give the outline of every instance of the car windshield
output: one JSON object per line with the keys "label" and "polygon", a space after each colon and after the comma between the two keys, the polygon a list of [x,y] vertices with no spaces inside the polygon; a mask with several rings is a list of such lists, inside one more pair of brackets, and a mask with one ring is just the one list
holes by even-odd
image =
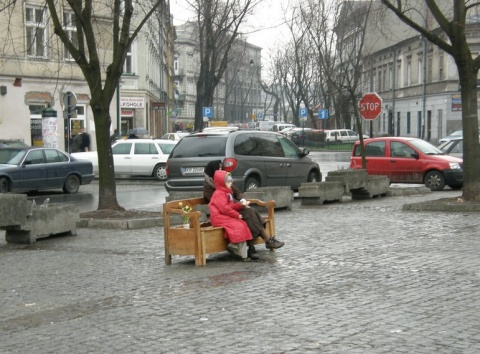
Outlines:
{"label": "car windshield", "polygon": [[26,150],[20,149],[1,149],[0,152],[0,164],[19,165],[26,153]]}
{"label": "car windshield", "polygon": [[444,155],[444,152],[443,152],[439,149],[428,142],[425,141],[420,139],[416,139],[414,140],[410,140],[409,142],[423,153],[427,155]]}
{"label": "car windshield", "polygon": [[197,157],[220,156],[225,156],[225,149],[228,136],[224,135],[215,136],[211,135],[196,135],[194,136],[186,136],[180,140],[173,150],[171,156],[172,158],[187,157]]}

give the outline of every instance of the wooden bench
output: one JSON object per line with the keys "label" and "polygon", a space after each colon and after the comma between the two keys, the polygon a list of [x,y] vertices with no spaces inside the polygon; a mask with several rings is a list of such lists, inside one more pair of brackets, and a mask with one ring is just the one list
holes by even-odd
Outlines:
{"label": "wooden bench", "polygon": [[[172,261],[172,255],[191,255],[195,257],[195,266],[206,266],[206,255],[226,251],[228,242],[224,237],[224,231],[223,227],[214,227],[208,222],[201,222],[202,211],[197,210],[208,205],[206,199],[202,198],[178,200],[168,202],[163,205],[163,214],[165,249],[165,264],[170,265]],[[275,201],[263,201],[256,199],[249,199],[251,207],[256,207],[261,213],[261,209],[266,210],[268,215],[264,216],[266,233],[270,236],[275,236],[274,215]],[[180,224],[181,216],[188,216],[190,220],[190,228],[185,228]],[[185,214],[179,206],[180,201],[184,205],[190,205],[194,211]],[[255,244],[264,244],[264,240],[259,236],[253,240]],[[178,222],[174,221],[176,215]]]}

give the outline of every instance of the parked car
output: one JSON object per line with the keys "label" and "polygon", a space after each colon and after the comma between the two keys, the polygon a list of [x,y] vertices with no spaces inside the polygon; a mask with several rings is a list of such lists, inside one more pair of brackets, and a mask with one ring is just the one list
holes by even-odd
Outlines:
{"label": "parked car", "polygon": [[23,141],[11,139],[0,139],[0,148],[7,147],[13,147],[30,146],[23,142]]}
{"label": "parked car", "polygon": [[[453,189],[459,189],[463,187],[463,160],[457,157],[445,155],[440,149],[425,141],[417,138],[395,137],[384,137],[380,138],[372,138],[364,140],[366,160],[366,170],[369,175],[387,175],[392,183],[423,183],[433,191],[437,191],[442,190],[446,184]],[[353,146],[350,164],[350,168],[355,169],[362,169],[360,142],[358,140]]]}
{"label": "parked car", "polygon": [[[439,145],[438,148],[446,154],[458,157],[463,158],[463,136],[456,136],[458,137],[453,137]],[[479,133],[479,141],[480,139],[480,131]]]}
{"label": "parked car", "polygon": [[459,137],[452,139],[445,142],[439,145],[438,148],[439,149],[446,154],[452,156],[463,158],[463,137]]}
{"label": "parked car", "polygon": [[275,123],[275,121],[271,121],[267,120],[265,121],[257,121],[255,127],[256,130],[260,130],[265,131],[271,130],[273,126]]}
{"label": "parked car", "polygon": [[[313,131],[312,130],[311,128],[291,128],[283,134],[295,144],[298,146],[303,146],[304,142],[306,139],[306,135],[309,131]],[[305,139],[304,138],[304,133],[305,135]]]}
{"label": "parked car", "polygon": [[[168,156],[178,141],[159,139],[128,139],[126,140],[118,140],[112,146],[112,151],[114,162],[115,175],[146,176],[152,176],[160,181],[165,181],[167,178],[165,167]],[[73,153],[72,155],[79,159],[85,159],[92,162],[94,174],[98,176],[98,156],[96,151],[88,152]]]}
{"label": "parked car", "polygon": [[15,192],[26,192],[31,191],[62,188],[65,193],[73,194],[78,192],[80,185],[90,184],[94,177],[92,162],[79,160],[66,153],[55,148],[37,147],[26,147],[14,147],[0,148],[0,193]]}
{"label": "parked car", "polygon": [[440,144],[444,143],[453,139],[459,138],[463,138],[463,129],[460,129],[445,137],[439,140],[439,144]]}
{"label": "parked car", "polygon": [[275,132],[282,133],[284,129],[289,128],[295,128],[297,127],[293,124],[287,123],[276,123],[272,126],[271,130]]}
{"label": "parked car", "polygon": [[208,162],[215,160],[222,160],[224,169],[232,174],[234,185],[243,191],[258,187],[279,186],[289,186],[295,191],[299,189],[301,182],[321,181],[322,177],[318,163],[308,157],[309,150],[299,148],[285,137],[278,133],[264,131],[246,130],[236,131],[214,131],[195,133],[183,138],[174,148],[167,162],[167,168],[168,180],[165,185],[168,192],[185,191],[202,191],[204,181],[204,168]]}
{"label": "parked car", "polygon": [[190,133],[184,132],[176,132],[174,133],[167,133],[163,135],[161,139],[165,140],[169,140],[178,141],[185,136],[189,134]]}
{"label": "parked car", "polygon": [[[326,130],[325,133],[325,141],[330,142],[354,142],[360,139],[360,138],[359,134],[352,130],[348,129],[335,129],[333,130]],[[364,139],[369,137],[367,135],[363,135]]]}

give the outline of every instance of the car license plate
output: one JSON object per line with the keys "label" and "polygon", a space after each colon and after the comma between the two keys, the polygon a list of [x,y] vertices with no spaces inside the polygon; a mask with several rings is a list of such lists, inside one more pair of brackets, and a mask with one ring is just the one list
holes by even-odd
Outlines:
{"label": "car license plate", "polygon": [[203,174],[204,172],[204,167],[186,167],[184,171],[185,174]]}

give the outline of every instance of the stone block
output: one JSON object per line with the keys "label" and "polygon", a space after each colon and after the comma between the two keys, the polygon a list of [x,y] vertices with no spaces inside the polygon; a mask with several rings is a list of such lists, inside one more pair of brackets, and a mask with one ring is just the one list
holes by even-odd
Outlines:
{"label": "stone block", "polygon": [[32,202],[27,200],[27,194],[5,194],[1,193],[0,196],[0,228],[9,226],[20,225],[26,222],[27,215],[31,213],[32,206]]}
{"label": "stone block", "polygon": [[6,228],[5,238],[8,243],[34,243],[39,238],[47,237],[52,235],[61,234],[77,235],[77,223],[80,219],[79,212],[73,205],[61,205],[63,206],[34,207],[31,211],[31,215],[27,215],[26,222],[18,226],[11,226]]}
{"label": "stone block", "polygon": [[325,179],[328,182],[341,181],[344,186],[346,194],[350,193],[350,190],[355,189],[362,188],[366,186],[368,178],[367,170],[360,169],[362,170],[342,170],[332,171],[328,172],[328,174]]}
{"label": "stone block", "polygon": [[294,201],[294,194],[292,189],[288,186],[272,186],[270,187],[261,187],[249,190],[244,193],[246,199],[258,199],[263,201],[267,201],[274,200],[276,203],[275,209],[287,208],[287,209],[291,210],[293,199]]}
{"label": "stone block", "polygon": [[322,204],[327,201],[341,201],[344,194],[344,187],[343,182],[339,181],[333,181],[328,182],[314,182],[302,183],[299,189],[299,196],[301,199],[301,205],[317,205]]}
{"label": "stone block", "polygon": [[365,187],[356,189],[351,189],[350,191],[353,199],[357,200],[360,199],[368,199],[379,196],[386,196],[390,188],[390,181],[388,177],[384,176],[368,176],[367,182]]}

